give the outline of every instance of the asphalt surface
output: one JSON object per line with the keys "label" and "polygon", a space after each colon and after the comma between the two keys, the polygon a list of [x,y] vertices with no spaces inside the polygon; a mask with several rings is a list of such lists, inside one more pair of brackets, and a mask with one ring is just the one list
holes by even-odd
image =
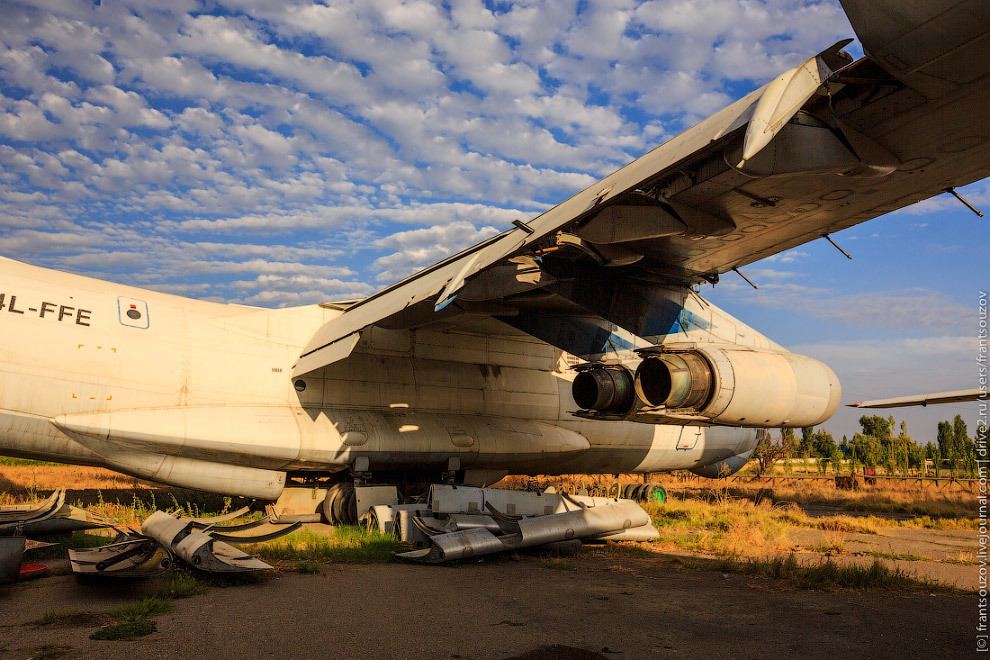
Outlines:
{"label": "asphalt surface", "polygon": [[[976,596],[874,591],[817,592],[788,590],[775,582],[716,572],[683,570],[652,559],[628,559],[606,555],[555,562],[534,558],[434,567],[399,564],[323,565],[319,574],[283,572],[254,583],[225,588],[213,587],[204,595],[175,601],[175,610],[156,618],[157,632],[132,641],[93,641],[88,636],[108,619],[105,612],[115,605],[135,600],[155,585],[148,584],[114,588],[77,586],[70,576],[49,577],[0,589],[0,658],[253,658],[440,658],[463,659],[558,658],[804,658],[962,657],[976,650]],[[75,610],[76,614],[50,626],[33,623],[52,606]]]}

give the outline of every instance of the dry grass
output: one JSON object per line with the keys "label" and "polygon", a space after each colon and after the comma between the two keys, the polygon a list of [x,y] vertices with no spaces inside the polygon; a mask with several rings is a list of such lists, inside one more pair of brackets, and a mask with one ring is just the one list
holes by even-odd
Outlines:
{"label": "dry grass", "polygon": [[650,503],[644,506],[660,533],[660,538],[652,544],[661,549],[681,549],[715,555],[752,556],[788,551],[793,545],[787,533],[787,527],[795,522],[794,511],[763,505],[756,506],[751,501],[722,498],[711,501],[672,498],[663,504]]}
{"label": "dry grass", "polygon": [[0,504],[8,503],[13,495],[65,488],[71,490],[100,490],[104,491],[125,490],[145,490],[159,488],[160,486],[102,468],[54,464],[0,465]]}

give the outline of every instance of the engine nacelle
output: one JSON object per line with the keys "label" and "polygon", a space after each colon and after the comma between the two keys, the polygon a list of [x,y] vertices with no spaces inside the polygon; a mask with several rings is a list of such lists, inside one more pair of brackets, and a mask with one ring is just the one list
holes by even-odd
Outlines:
{"label": "engine nacelle", "polygon": [[596,366],[579,372],[572,385],[572,394],[575,401],[582,409],[593,410],[604,413],[624,414],[631,409],[635,401],[634,379],[631,371],[620,365]]}
{"label": "engine nacelle", "polygon": [[706,346],[694,349],[649,356],[642,361],[635,374],[635,390],[642,402],[649,407],[663,407],[657,414],[720,425],[770,428],[811,426],[822,423],[834,414],[840,403],[841,387],[835,374],[827,365],[810,357],[789,353],[754,350],[741,347],[724,347]]}

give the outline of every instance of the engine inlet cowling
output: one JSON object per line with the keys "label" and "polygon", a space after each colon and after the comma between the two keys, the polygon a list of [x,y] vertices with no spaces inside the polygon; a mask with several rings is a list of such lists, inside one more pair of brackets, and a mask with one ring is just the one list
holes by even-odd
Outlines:
{"label": "engine inlet cowling", "polygon": [[647,358],[642,361],[635,374],[635,391],[644,402],[652,406],[664,405],[668,408],[686,408],[701,409],[712,397],[713,376],[712,369],[704,358],[695,353],[682,353]]}
{"label": "engine inlet cowling", "polygon": [[581,371],[576,377],[572,385],[572,395],[574,400],[581,409],[613,413],[625,413],[632,407],[635,397],[633,377],[628,370],[620,366],[612,367],[597,367]]}

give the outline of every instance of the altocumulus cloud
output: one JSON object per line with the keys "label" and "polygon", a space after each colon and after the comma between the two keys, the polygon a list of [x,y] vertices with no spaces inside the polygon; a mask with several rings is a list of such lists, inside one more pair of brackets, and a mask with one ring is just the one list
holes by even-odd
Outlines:
{"label": "altocumulus cloud", "polygon": [[831,0],[583,2],[575,0],[512,3],[396,1],[314,3],[225,0],[209,3],[32,3],[15,1],[0,4],[0,249],[7,257],[208,298],[277,305],[363,294],[507,227],[513,218],[529,219],[752,87],[851,32],[837,3]]}

